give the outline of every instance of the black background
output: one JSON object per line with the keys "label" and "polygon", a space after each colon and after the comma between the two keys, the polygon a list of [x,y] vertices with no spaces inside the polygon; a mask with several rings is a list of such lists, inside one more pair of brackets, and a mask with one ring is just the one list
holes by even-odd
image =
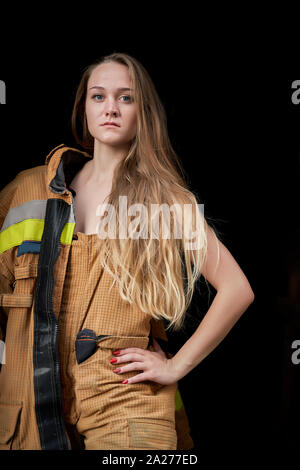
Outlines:
{"label": "black background", "polygon": [[[179,384],[190,422],[192,434],[197,450],[213,455],[224,450],[230,456],[245,448],[245,459],[262,451],[270,459],[280,451],[291,456],[299,442],[299,405],[295,398],[299,392],[299,365],[291,364],[292,341],[300,339],[299,327],[295,318],[300,299],[290,298],[291,275],[299,265],[299,250],[296,245],[299,228],[299,133],[300,107],[291,102],[293,79],[282,79],[265,65],[263,54],[259,56],[259,47],[252,55],[251,47],[245,52],[225,45],[221,36],[214,47],[209,37],[194,36],[191,40],[179,27],[171,29],[170,23],[158,30],[155,21],[132,31],[128,25],[122,28],[113,19],[104,29],[96,24],[104,20],[91,11],[81,22],[70,24],[58,16],[47,26],[29,24],[20,31],[12,29],[10,37],[2,51],[0,77],[6,83],[7,103],[0,107],[1,141],[1,189],[21,170],[43,164],[47,154],[60,143],[76,146],[71,133],[70,119],[75,92],[84,68],[100,56],[114,52],[125,52],[137,58],[148,70],[166,110],[171,141],[189,177],[190,188],[196,192],[205,205],[205,213],[212,217],[224,243],[243,269],[255,293],[255,300],[220,345]],[[190,310],[198,322],[208,307],[209,299],[205,297],[194,300]]]}

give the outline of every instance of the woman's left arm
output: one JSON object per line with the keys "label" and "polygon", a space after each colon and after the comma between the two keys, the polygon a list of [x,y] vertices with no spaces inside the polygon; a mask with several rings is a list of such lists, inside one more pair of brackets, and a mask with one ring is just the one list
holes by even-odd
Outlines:
{"label": "woman's left arm", "polygon": [[229,251],[219,239],[219,262],[217,266],[217,240],[211,228],[207,225],[207,255],[205,263],[202,270],[202,274],[211,285],[216,289],[217,293],[211,305],[197,329],[176,354],[172,357],[171,361],[177,373],[177,380],[181,379],[200,363],[207,355],[217,347],[232,328],[241,316],[247,309],[254,299],[254,294],[248,281],[245,275],[234,258]]}
{"label": "woman's left arm", "polygon": [[169,359],[155,339],[153,339],[154,351],[137,348],[126,348],[112,353],[117,356],[113,360],[114,366],[120,366],[123,362],[134,361],[129,364],[114,370],[115,373],[122,374],[126,372],[138,370],[142,372],[122,383],[131,384],[148,380],[154,381],[163,384],[175,383],[190,372],[194,368],[221,342],[244,312],[254,300],[254,294],[246,277],[236,261],[225,246],[218,239],[219,247],[219,261],[217,266],[217,241],[212,230],[207,225],[207,239],[208,239],[206,260],[201,273],[217,291],[216,295],[211,305],[196,331],[192,335],[175,355]]}

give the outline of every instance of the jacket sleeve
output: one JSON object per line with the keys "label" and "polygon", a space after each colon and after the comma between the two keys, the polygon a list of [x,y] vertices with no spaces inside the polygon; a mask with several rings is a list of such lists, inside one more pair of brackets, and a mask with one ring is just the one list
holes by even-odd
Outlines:
{"label": "jacket sleeve", "polygon": [[[0,340],[4,342],[5,337],[7,318],[9,308],[2,305],[2,300],[3,294],[10,294],[13,292],[14,274],[14,264],[12,258],[12,254],[10,250],[4,252],[0,249]],[[16,189],[20,181],[19,174],[0,191],[0,238],[1,236],[1,232],[4,221],[11,206]],[[1,249],[1,238],[0,240],[0,247]]]}
{"label": "jacket sleeve", "polygon": [[5,276],[3,272],[4,270],[1,262],[0,265],[0,340],[5,342],[6,324],[7,322],[8,308],[3,306],[2,303],[2,295],[5,294],[12,294],[13,291],[11,281]]}

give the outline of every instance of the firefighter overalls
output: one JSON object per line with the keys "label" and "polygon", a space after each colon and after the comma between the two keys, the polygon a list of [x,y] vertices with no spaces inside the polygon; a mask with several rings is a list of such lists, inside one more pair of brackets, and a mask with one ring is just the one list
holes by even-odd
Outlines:
{"label": "firefighter overalls", "polygon": [[116,286],[111,288],[112,277],[100,267],[99,254],[101,241],[96,234],[77,233],[78,239],[74,237],[67,267],[60,314],[59,339],[64,415],[69,428],[83,436],[85,449],[176,449],[177,441],[175,426],[175,396],[177,383],[165,386],[151,381],[129,384],[122,384],[122,380],[136,375],[138,371],[123,373],[119,375],[113,372],[114,366],[108,361],[115,356],[111,353],[119,348],[136,347],[144,349],[148,347],[151,322],[151,317],[123,301]]}

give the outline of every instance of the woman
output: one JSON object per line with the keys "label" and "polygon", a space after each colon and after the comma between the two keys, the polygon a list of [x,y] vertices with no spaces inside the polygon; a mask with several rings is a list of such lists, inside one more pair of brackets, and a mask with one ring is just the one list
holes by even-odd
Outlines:
{"label": "woman", "polygon": [[[223,339],[254,299],[254,294],[245,275],[203,216],[195,196],[187,187],[179,161],[169,141],[164,110],[148,73],[138,61],[126,54],[114,53],[99,60],[85,70],[77,91],[72,118],[74,136],[84,151],[59,146],[48,155],[45,165],[21,172],[0,194],[3,205],[0,238],[1,255],[2,311],[1,323],[4,337],[6,332],[6,363],[10,364],[23,355],[18,378],[23,387],[13,388],[12,370],[3,364],[1,374],[2,429],[0,420],[0,448],[77,448],[82,445],[86,449],[178,449],[175,421],[175,397],[178,381],[202,361]],[[174,356],[168,352],[166,331],[181,329],[196,283],[201,274],[218,292],[198,329]],[[33,351],[33,384],[29,383],[24,371],[32,372],[29,363]],[[23,328],[29,338],[26,347],[16,335]],[[31,307],[32,320],[22,323],[22,314],[28,318],[28,307]],[[18,238],[15,234],[21,223],[26,227]],[[28,417],[34,404],[35,419]],[[16,324],[15,311],[21,309],[21,313]],[[47,196],[43,191],[45,179],[47,183]],[[36,226],[36,220],[42,220],[42,225]],[[174,223],[168,225],[170,214]]]}

